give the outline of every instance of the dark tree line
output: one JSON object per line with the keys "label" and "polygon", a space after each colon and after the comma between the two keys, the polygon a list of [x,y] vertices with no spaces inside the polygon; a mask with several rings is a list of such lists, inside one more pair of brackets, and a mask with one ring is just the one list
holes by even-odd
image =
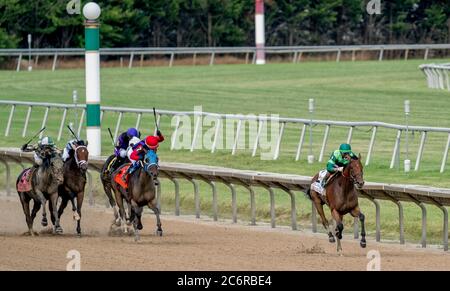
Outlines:
{"label": "dark tree line", "polygon": [[[266,45],[274,46],[285,45],[377,44],[384,43],[450,43],[450,0],[381,0],[381,14],[369,15],[365,8],[369,0],[265,0],[265,13]],[[119,47],[142,46],[158,47],[163,46],[254,46],[254,0],[97,0],[102,8],[101,27],[102,47]],[[66,11],[67,0],[0,0],[0,48],[27,47],[27,33],[33,34],[33,47],[83,47],[83,17],[79,15],[69,15]]]}

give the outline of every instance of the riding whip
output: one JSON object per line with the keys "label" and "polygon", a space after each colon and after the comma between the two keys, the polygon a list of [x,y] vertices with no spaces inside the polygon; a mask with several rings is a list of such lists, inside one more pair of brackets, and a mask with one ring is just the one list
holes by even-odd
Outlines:
{"label": "riding whip", "polygon": [[74,136],[78,143],[79,139],[73,131],[69,125],[67,125],[67,127],[73,136],[73,138]]}
{"label": "riding whip", "polygon": [[43,127],[40,131],[35,134],[25,145],[27,145],[33,140],[42,132],[47,128],[45,127]]}
{"label": "riding whip", "polygon": [[114,140],[112,133],[110,128],[108,126],[108,131],[110,135],[112,141],[113,147],[115,143]]}
{"label": "riding whip", "polygon": [[159,131],[158,125],[157,122],[156,114],[155,107],[153,107],[154,118],[155,124],[157,131]]}

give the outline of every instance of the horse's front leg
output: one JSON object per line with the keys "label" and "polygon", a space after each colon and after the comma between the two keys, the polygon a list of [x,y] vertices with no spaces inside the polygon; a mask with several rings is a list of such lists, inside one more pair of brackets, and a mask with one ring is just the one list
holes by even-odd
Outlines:
{"label": "horse's front leg", "polygon": [[46,227],[48,224],[46,209],[45,204],[46,206],[46,201],[47,201],[43,193],[38,189],[35,190],[35,191],[37,198],[40,202],[43,208],[42,215],[41,225],[44,227]]}
{"label": "horse's front leg", "polygon": [[60,220],[58,216],[57,199],[58,201],[58,192],[57,192],[50,194],[50,199],[52,215],[52,222],[54,216],[54,229],[56,234],[62,234],[63,232],[63,230],[61,226],[60,225]]}
{"label": "horse's front leg", "polygon": [[155,198],[150,202],[148,204],[149,208],[152,209],[156,216],[157,224],[157,230],[156,232],[157,236],[162,236],[163,232],[161,225],[160,216],[160,209],[157,207],[156,202],[156,198]]}
{"label": "horse's front leg", "polygon": [[[31,225],[33,225],[35,217],[36,217],[37,213],[40,209],[41,207],[41,203],[39,201],[35,200],[33,200],[33,207],[31,215]],[[32,235],[37,235],[37,232],[34,232],[34,230]]]}
{"label": "horse's front leg", "polygon": [[76,211],[78,218],[77,220],[76,218],[77,224],[77,235],[80,236],[81,236],[81,210],[84,198],[84,191],[78,193],[76,199],[77,197],[77,206]]}
{"label": "horse's front leg", "polygon": [[329,223],[325,215],[322,202],[320,197],[318,197],[319,194],[314,191],[311,190],[311,197],[316,209],[318,213],[321,218],[322,223],[328,234],[330,243],[334,243],[335,241],[335,239],[329,226]]}
{"label": "horse's front leg", "polygon": [[366,237],[365,228],[365,216],[360,210],[359,206],[358,206],[350,212],[353,217],[358,217],[360,221],[361,225],[361,235],[360,246],[363,248],[367,247],[366,246],[366,242],[365,235]]}
{"label": "horse's front leg", "polygon": [[68,200],[67,199],[62,197],[60,207],[59,205],[58,214],[59,219],[62,216],[63,212],[66,207],[68,203]]}
{"label": "horse's front leg", "polygon": [[143,208],[144,207],[140,207],[132,200],[130,204],[132,208],[131,212],[134,214],[132,215],[134,218],[133,223],[135,235],[135,240],[137,243],[140,239],[140,235],[139,232],[143,227],[142,226],[141,219]]}
{"label": "horse's front leg", "polygon": [[335,235],[337,239],[337,251],[339,254],[342,250],[341,244],[342,234],[344,227],[342,221],[342,216],[336,209],[332,209],[332,211],[331,213],[336,223],[335,231]]}

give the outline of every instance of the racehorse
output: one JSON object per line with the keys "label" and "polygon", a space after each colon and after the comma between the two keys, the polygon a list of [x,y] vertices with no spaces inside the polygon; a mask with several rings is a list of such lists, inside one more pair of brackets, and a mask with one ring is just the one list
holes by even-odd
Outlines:
{"label": "racehorse", "polygon": [[[113,223],[120,227],[120,219],[118,211],[116,207],[116,202],[113,197],[113,194],[111,182],[112,173],[125,163],[127,160],[116,156],[114,153],[113,155],[109,156],[103,166],[100,174],[100,178],[103,186],[104,191],[108,198],[110,205],[114,212],[114,218]],[[128,213],[132,212],[131,211],[131,206],[128,207]],[[123,199],[122,202],[123,204]]]}
{"label": "racehorse", "polygon": [[[42,165],[37,168],[33,167],[24,170],[20,173],[16,182],[16,187],[22,205],[29,231],[29,234],[33,236],[36,234],[33,230],[33,222],[36,215],[42,204],[43,206],[43,217],[41,223],[44,227],[48,225],[46,214],[45,204],[47,199],[50,200],[49,209],[52,214],[57,217],[57,210],[58,188],[63,182],[63,162],[59,153],[49,153],[43,160]],[[60,225],[58,217],[56,218],[54,224],[54,231],[59,234],[63,231]],[[29,182],[25,188],[21,185],[21,181],[24,175],[30,175]],[[33,199],[34,203],[31,215],[30,216],[29,202]]]}
{"label": "racehorse", "polygon": [[119,211],[122,222],[122,226],[125,227],[124,222],[125,213],[122,201],[123,197],[131,207],[131,211],[130,220],[133,221],[133,225],[135,233],[135,242],[140,240],[139,230],[143,229],[141,218],[144,206],[148,206],[155,213],[157,222],[157,229],[156,233],[158,236],[162,236],[163,231],[161,227],[160,212],[156,202],[156,188],[154,182],[154,177],[158,175],[157,164],[150,164],[150,159],[146,156],[140,167],[131,174],[129,174],[128,181],[128,189],[124,189],[117,181],[121,177],[115,177],[121,172],[121,168],[120,168],[112,174],[112,187],[115,193],[116,200],[119,207]]}
{"label": "racehorse", "polygon": [[[307,193],[313,201],[322,221],[323,225],[328,232],[329,240],[333,244],[335,241],[334,237],[335,235],[337,239],[337,251],[341,253],[342,249],[341,244],[342,234],[344,227],[342,221],[343,216],[349,212],[353,217],[358,217],[361,223],[361,236],[360,247],[366,248],[365,229],[365,216],[360,210],[358,203],[358,198],[356,188],[360,189],[364,186],[363,171],[363,167],[361,163],[361,155],[357,157],[351,158],[350,162],[344,168],[342,172],[338,172],[329,178],[325,190],[325,195],[323,196],[312,189],[308,189]],[[323,205],[326,203],[329,207],[333,218],[336,224],[334,232],[334,236],[330,228],[329,223],[324,214]],[[313,177],[311,185],[318,180],[318,173]]]}
{"label": "racehorse", "polygon": [[[87,142],[86,144],[82,141],[77,141],[72,146],[73,152],[72,150],[69,157],[64,164],[64,183],[58,187],[58,191],[59,195],[62,199],[62,201],[58,211],[58,217],[60,218],[70,199],[72,205],[72,209],[74,213],[74,218],[77,223],[76,231],[78,236],[81,236],[81,212],[84,196],[84,192],[87,179],[86,178],[86,172],[88,168],[88,159],[89,153],[87,147]],[[54,217],[52,215],[52,221],[54,221]],[[76,206],[75,203],[75,197],[76,199]]]}

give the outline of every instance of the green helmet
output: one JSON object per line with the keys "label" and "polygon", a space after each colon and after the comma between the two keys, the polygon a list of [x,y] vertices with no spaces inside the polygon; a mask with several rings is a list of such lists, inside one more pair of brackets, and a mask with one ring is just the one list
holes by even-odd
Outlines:
{"label": "green helmet", "polygon": [[345,144],[341,144],[339,148],[340,152],[343,153],[350,153],[352,150],[350,144],[343,143]]}
{"label": "green helmet", "polygon": [[39,145],[42,146],[53,146],[55,145],[52,138],[50,137],[44,137],[39,141]]}

